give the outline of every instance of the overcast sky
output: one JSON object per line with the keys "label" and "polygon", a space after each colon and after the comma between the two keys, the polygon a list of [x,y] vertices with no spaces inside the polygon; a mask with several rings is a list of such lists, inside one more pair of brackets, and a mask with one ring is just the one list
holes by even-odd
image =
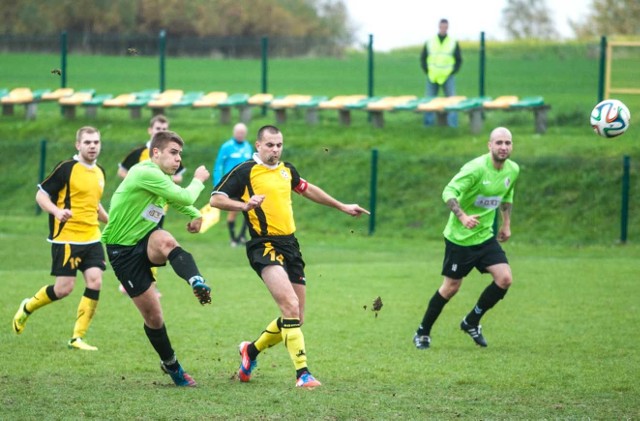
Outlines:
{"label": "overcast sky", "polygon": [[[484,31],[486,40],[501,40],[506,37],[501,24],[502,10],[506,4],[506,0],[449,0],[440,2],[432,0],[345,0],[352,21],[358,29],[357,36],[358,44],[367,44],[369,34],[374,34],[374,49],[379,50],[387,50],[398,47],[419,45],[437,32],[438,22],[441,18],[447,18],[449,22],[449,33],[460,40],[479,40],[480,32]],[[572,37],[572,32],[567,22],[569,18],[575,21],[582,21],[588,14],[587,8],[592,4],[592,0],[547,0],[546,4],[553,13],[553,17],[558,31],[565,38]]]}

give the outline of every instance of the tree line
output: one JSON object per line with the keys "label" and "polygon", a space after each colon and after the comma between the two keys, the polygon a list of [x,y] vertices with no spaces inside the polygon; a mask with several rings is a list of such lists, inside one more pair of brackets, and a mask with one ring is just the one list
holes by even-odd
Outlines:
{"label": "tree line", "polygon": [[[586,39],[603,35],[610,36],[618,35],[627,36],[640,36],[640,0],[592,0],[586,16],[581,20],[574,20],[570,19],[568,23],[577,39]],[[508,0],[502,11],[502,23],[509,39],[545,39],[550,40],[557,39],[558,35],[555,25],[554,17],[545,0]],[[576,14],[583,14],[585,10],[576,10]]]}
{"label": "tree line", "polygon": [[321,38],[337,45],[349,45],[353,39],[353,31],[349,23],[346,7],[343,0],[43,0],[0,0],[2,15],[0,22],[0,33],[18,35],[54,34],[63,30],[86,34],[104,34],[117,33],[121,35],[148,33],[156,33],[163,28],[170,35],[194,37],[216,36],[257,37],[267,36],[272,37],[284,36]]}

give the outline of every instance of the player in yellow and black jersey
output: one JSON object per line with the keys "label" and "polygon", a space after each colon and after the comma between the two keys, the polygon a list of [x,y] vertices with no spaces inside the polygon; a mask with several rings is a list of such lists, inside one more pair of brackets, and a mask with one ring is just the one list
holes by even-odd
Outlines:
{"label": "player in yellow and black jersey", "polygon": [[283,341],[296,369],[296,386],[312,388],[321,385],[308,370],[304,337],[300,328],[303,322],[306,293],[305,265],[295,234],[296,230],[292,207],[291,192],[295,192],[317,203],[332,207],[353,216],[370,213],[356,204],[345,204],[337,200],[318,187],[302,179],[293,165],[280,161],[283,145],[283,135],[276,126],[264,126],[258,131],[255,154],[252,159],[238,165],[223,177],[215,187],[210,202],[211,206],[230,211],[242,211],[249,225],[251,239],[246,246],[247,255],[251,266],[262,279],[280,308],[281,315],[271,322],[254,342],[244,341],[240,345],[241,364],[238,373],[239,379],[244,382],[249,381],[258,354],[265,349]]}
{"label": "player in yellow and black jersey", "polygon": [[[150,137],[148,141],[144,144],[131,150],[118,165],[118,176],[124,179],[132,166],[149,158],[149,147],[154,134],[160,131],[169,131],[169,120],[164,115],[158,114],[151,118],[147,131]],[[181,184],[186,169],[181,165],[172,177],[173,181],[177,184]]]}
{"label": "player in yellow and black jersey", "polygon": [[71,293],[74,287],[78,269],[83,273],[86,284],[86,288],[78,306],[77,317],[72,337],[68,344],[70,349],[91,350],[98,350],[83,340],[97,308],[103,272],[106,268],[104,252],[100,241],[101,235],[99,222],[108,223],[108,216],[100,202],[105,187],[105,172],[96,162],[101,150],[100,132],[92,127],[86,126],[78,130],[76,136],[76,148],[78,152],[73,158],[59,163],[48,177],[38,185],[36,200],[39,206],[49,214],[49,233],[48,240],[51,244],[52,263],[51,274],[56,277],[54,284],[42,287],[33,297],[23,300],[13,320],[13,329],[18,335],[24,330],[28,317],[39,308],[65,297]]}

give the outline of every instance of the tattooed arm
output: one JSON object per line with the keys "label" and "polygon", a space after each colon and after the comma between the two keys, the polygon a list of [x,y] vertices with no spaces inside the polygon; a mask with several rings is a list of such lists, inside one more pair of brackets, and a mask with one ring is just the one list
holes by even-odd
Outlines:
{"label": "tattooed arm", "polygon": [[446,203],[451,211],[465,227],[471,229],[475,227],[478,223],[478,215],[473,215],[469,216],[462,210],[457,199],[451,197]]}

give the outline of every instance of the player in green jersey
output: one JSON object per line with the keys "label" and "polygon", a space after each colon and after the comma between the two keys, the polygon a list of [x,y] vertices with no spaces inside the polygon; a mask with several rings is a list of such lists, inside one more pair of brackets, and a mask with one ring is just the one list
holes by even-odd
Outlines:
{"label": "player in green jersey", "polygon": [[164,214],[163,208],[167,203],[191,219],[186,228],[191,234],[200,231],[202,218],[198,209],[193,204],[204,187],[204,183],[210,175],[204,166],[198,167],[190,184],[185,188],[174,183],[171,177],[180,166],[184,142],[175,132],[162,131],[155,134],[150,144],[150,159],[134,165],[112,196],[109,222],[103,232],[102,241],[106,244],[107,254],[114,272],[143,317],[145,333],[161,360],[161,370],[170,375],[176,386],[196,386],[194,379],[184,371],[177,360],[166,330],[159,298],[152,286],[154,279],[151,268],[164,265],[169,262],[176,274],[187,281],[201,304],[211,304],[210,290],[199,271],[191,254],[182,249],[174,237],[167,231],[159,227],[158,223]]}
{"label": "player in green jersey", "polygon": [[[498,127],[491,132],[488,144],[489,152],[465,164],[444,189],[442,198],[451,211],[448,222],[443,233],[445,238],[445,253],[442,272],[445,280],[430,300],[422,322],[413,338],[414,344],[418,349],[428,349],[431,341],[430,331],[443,308],[458,291],[464,278],[474,267],[482,273],[490,273],[494,281],[482,292],[476,305],[461,322],[460,328],[470,336],[478,346],[486,347],[487,343],[482,334],[482,329],[479,323],[482,316],[504,297],[512,282],[512,273],[505,253],[498,242],[507,241],[511,235],[510,222],[515,183],[519,173],[519,166],[509,159],[513,145],[511,132],[503,127]],[[498,231],[494,236],[493,227],[497,208],[501,211],[502,223]]]}

